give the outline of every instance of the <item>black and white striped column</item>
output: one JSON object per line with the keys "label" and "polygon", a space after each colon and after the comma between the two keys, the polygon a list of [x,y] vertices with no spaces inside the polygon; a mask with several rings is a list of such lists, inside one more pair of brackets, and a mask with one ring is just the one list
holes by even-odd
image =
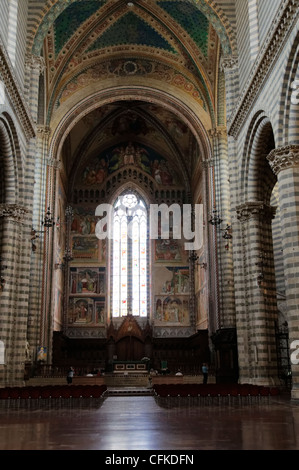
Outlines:
{"label": "black and white striped column", "polygon": [[[290,145],[273,150],[268,156],[268,160],[273,171],[277,175],[278,181],[278,188],[280,204],[282,239],[285,279],[287,311],[287,318],[289,329],[289,334],[290,344],[294,341],[299,341],[299,285],[298,278],[299,256],[299,194],[298,190],[299,186],[299,145]],[[292,392],[292,397],[299,400],[299,365],[292,363],[292,379],[293,383]]]}

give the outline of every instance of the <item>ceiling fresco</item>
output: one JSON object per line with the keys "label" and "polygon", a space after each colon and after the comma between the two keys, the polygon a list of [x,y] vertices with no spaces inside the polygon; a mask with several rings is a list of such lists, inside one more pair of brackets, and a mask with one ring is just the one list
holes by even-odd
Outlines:
{"label": "ceiling fresco", "polygon": [[88,159],[100,158],[108,148],[131,141],[175,165],[178,171],[191,175],[193,154],[199,155],[194,136],[183,119],[161,105],[141,99],[144,87],[169,94],[169,103],[178,98],[182,103],[192,102],[195,109],[201,110],[214,123],[219,122],[217,115],[219,109],[223,112],[224,106],[218,102],[219,80],[219,63],[221,55],[231,52],[233,44],[222,16],[218,11],[216,3],[209,0],[138,0],[131,2],[120,0],[53,0],[46,3],[43,19],[36,30],[32,50],[37,55],[43,47],[43,55],[46,62],[45,82],[47,99],[46,106],[46,124],[51,128],[58,125],[61,116],[102,90],[134,86],[140,98],[134,103],[134,90],[125,103],[99,103],[99,107],[88,114],[82,113],[82,118],[70,131],[64,150],[65,168],[74,181],[79,169],[88,166]]}

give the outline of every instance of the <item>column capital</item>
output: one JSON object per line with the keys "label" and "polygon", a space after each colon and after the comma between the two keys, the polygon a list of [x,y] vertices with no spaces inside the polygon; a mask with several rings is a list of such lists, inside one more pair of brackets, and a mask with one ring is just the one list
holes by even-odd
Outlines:
{"label": "column capital", "polygon": [[289,146],[280,147],[273,150],[270,153],[267,157],[267,159],[273,172],[277,175],[282,171],[289,168],[299,166],[299,145],[287,145]]}
{"label": "column capital", "polygon": [[61,169],[62,167],[62,162],[60,160],[56,160],[54,157],[50,157],[50,155],[46,160],[46,165],[55,169]]}
{"label": "column capital", "polygon": [[265,203],[260,201],[248,201],[243,204],[236,207],[237,219],[242,223],[254,218],[261,218],[268,221],[272,220],[275,216],[276,212],[276,208]]}
{"label": "column capital", "polygon": [[211,168],[215,166],[216,162],[215,158],[210,158],[206,160],[204,160],[201,162],[202,168],[206,169]]}
{"label": "column capital", "polygon": [[238,68],[238,56],[236,55],[226,55],[222,57],[220,61],[220,67],[221,71],[225,72],[229,72],[230,71]]}
{"label": "column capital", "polygon": [[212,128],[208,130],[208,135],[212,138],[226,137],[227,139],[227,128],[224,126],[217,126],[219,127]]}
{"label": "column capital", "polygon": [[25,66],[29,68],[34,69],[38,71],[39,75],[43,74],[44,71],[46,67],[45,61],[43,57],[42,56],[38,56],[31,54],[26,54],[25,59]]}
{"label": "column capital", "polygon": [[19,222],[23,222],[24,219],[26,215],[29,211],[23,206],[16,204],[0,204],[0,218],[6,218]]}

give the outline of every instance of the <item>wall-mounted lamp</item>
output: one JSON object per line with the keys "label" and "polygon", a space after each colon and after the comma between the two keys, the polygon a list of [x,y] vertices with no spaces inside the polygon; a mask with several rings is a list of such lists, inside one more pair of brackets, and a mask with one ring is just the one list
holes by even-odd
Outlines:
{"label": "wall-mounted lamp", "polygon": [[7,281],[3,278],[2,273],[3,270],[7,269],[7,266],[3,266],[2,263],[2,257],[0,257],[0,293],[3,292],[6,282]]}
{"label": "wall-mounted lamp", "polygon": [[63,269],[65,269],[66,265],[71,261],[73,260],[73,257],[72,252],[70,248],[66,248],[65,251],[63,259],[63,263],[56,263],[54,266],[56,270],[60,268]]}
{"label": "wall-mounted lamp", "polygon": [[220,217],[217,210],[215,209],[210,213],[209,222],[210,224],[214,226],[217,226],[221,224],[223,220]]}
{"label": "wall-mounted lamp", "polygon": [[225,229],[221,229],[223,233],[223,238],[228,241],[227,242],[225,246],[226,250],[229,250],[229,240],[233,239],[232,238],[232,230],[231,226],[227,224]]}
{"label": "wall-mounted lamp", "polygon": [[261,286],[265,276],[264,275],[264,267],[268,265],[267,256],[266,252],[262,251],[261,251],[259,255],[259,261],[255,263],[257,267],[261,268],[260,269],[260,273],[257,276],[257,284],[259,288]]}
{"label": "wall-mounted lamp", "polygon": [[199,256],[194,252],[189,256],[189,260],[195,264],[199,266],[203,269],[207,269],[207,263],[203,262],[202,263],[198,262],[199,258]]}
{"label": "wall-mounted lamp", "polygon": [[50,210],[50,207],[48,207],[47,211],[44,218],[42,222],[42,225],[47,228],[50,228],[56,225],[60,222],[55,222]]}

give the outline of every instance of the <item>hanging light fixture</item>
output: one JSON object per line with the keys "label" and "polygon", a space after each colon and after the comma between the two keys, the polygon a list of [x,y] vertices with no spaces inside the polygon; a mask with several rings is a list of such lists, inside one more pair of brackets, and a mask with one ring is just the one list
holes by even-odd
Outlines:
{"label": "hanging light fixture", "polygon": [[2,257],[0,257],[0,292],[3,292],[6,282],[7,281],[3,278],[2,274],[2,270],[8,269],[7,268],[7,266],[3,266],[2,263]]}
{"label": "hanging light fixture", "polygon": [[220,217],[217,210],[215,208],[212,212],[211,214],[210,212],[209,222],[211,225],[216,226],[220,225],[223,221]]}
{"label": "hanging light fixture", "polygon": [[42,220],[42,225],[47,228],[53,227],[55,224],[54,218],[52,216],[50,209],[50,207],[48,207],[46,214],[43,221]]}

